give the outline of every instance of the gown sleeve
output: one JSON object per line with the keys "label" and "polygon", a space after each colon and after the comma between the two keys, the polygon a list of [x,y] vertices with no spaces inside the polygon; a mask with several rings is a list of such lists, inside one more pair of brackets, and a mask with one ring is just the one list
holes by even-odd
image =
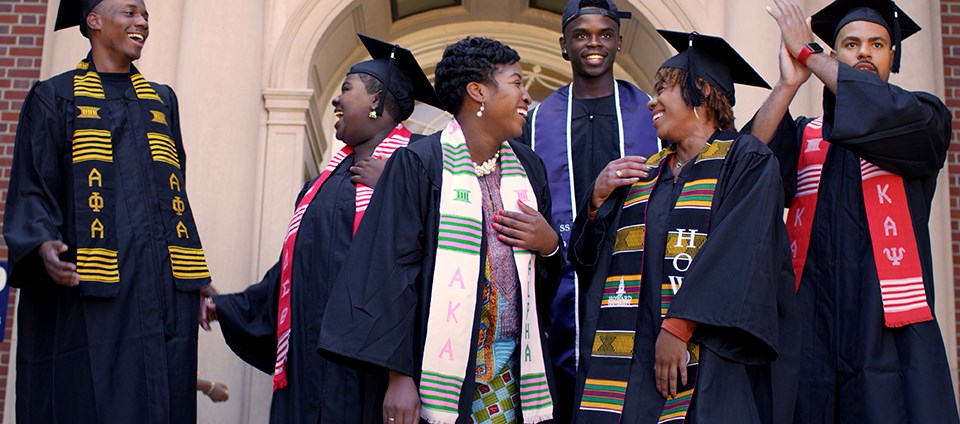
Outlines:
{"label": "gown sleeve", "polygon": [[852,68],[844,64],[840,64],[838,75],[837,94],[833,95],[829,90],[824,90],[824,138],[832,143],[846,148],[861,157],[887,170],[909,178],[918,178],[935,176],[944,163],[951,136],[951,115],[945,105],[936,97],[928,93],[912,92],[882,81],[874,74]]}
{"label": "gown sleeve", "polygon": [[687,319],[698,323],[694,339],[724,358],[743,363],[765,363],[777,358],[779,333],[778,320],[781,314],[778,296],[782,290],[791,290],[791,275],[784,273],[783,264],[789,260],[789,248],[782,216],[783,200],[777,161],[764,145],[751,136],[742,136],[734,147],[721,175],[717,190],[719,204],[712,217],[709,237],[696,256],[681,288],[672,302],[667,317]]}
{"label": "gown sleeve", "polygon": [[418,156],[407,147],[398,150],[387,163],[340,273],[326,310],[322,325],[319,349],[387,368],[411,376],[418,376],[420,360],[416,355],[420,341],[416,330],[421,290],[429,290],[418,283],[426,253],[424,246],[425,218],[433,204],[430,193],[433,184]]}
{"label": "gown sleeve", "polygon": [[[250,286],[242,292],[215,296],[213,300],[217,308],[217,318],[226,343],[236,355],[244,361],[267,374],[272,374],[275,370],[277,339],[276,330],[279,287],[281,276],[281,265],[279,260],[265,274],[260,282]],[[305,183],[294,204],[295,208],[316,179]]]}
{"label": "gown sleeve", "polygon": [[213,300],[217,307],[217,316],[224,339],[233,352],[245,362],[268,374],[273,374],[277,352],[276,323],[277,299],[280,276],[280,265],[278,261],[264,276],[260,282],[249,287],[242,292],[215,296]]}
{"label": "gown sleeve", "polygon": [[[587,190],[583,206],[577,215],[571,232],[568,259],[582,281],[590,281],[598,263],[599,254],[603,244],[607,238],[611,228],[615,225],[629,185],[615,190],[601,206],[591,218],[591,200],[593,187]],[[580,289],[585,290],[588,285],[583,284]]]}
{"label": "gown sleeve", "polygon": [[3,223],[4,235],[8,250],[10,285],[21,288],[44,281],[51,281],[37,252],[39,246],[47,240],[65,240],[61,232],[65,217],[60,201],[68,175],[62,175],[63,170],[60,166],[65,140],[63,117],[55,102],[56,97],[51,82],[36,84],[26,98],[21,111],[15,140],[13,160]]}
{"label": "gown sleeve", "polygon": [[[779,164],[781,179],[783,184],[785,203],[789,204],[796,192],[796,187],[801,138],[803,129],[811,119],[802,116],[794,120],[788,110],[782,118],[773,136],[767,146],[774,154]],[[753,119],[741,129],[741,134],[752,134]]]}

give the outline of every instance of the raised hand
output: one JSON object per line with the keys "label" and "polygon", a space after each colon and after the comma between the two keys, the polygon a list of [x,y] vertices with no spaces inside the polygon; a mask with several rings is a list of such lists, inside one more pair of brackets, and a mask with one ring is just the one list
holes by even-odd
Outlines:
{"label": "raised hand", "polygon": [[645,163],[647,158],[640,156],[624,156],[624,157],[610,162],[600,173],[595,182],[591,201],[593,210],[599,209],[603,202],[611,195],[613,191],[619,187],[634,184],[642,178],[647,177],[649,168]]}
{"label": "raised hand", "polygon": [[807,81],[811,74],[811,71],[800,63],[795,57],[793,57],[782,41],[779,57],[780,77],[780,84],[792,88],[798,87]]}
{"label": "raised hand", "polygon": [[805,16],[799,5],[793,0],[774,0],[775,7],[767,6],[767,11],[777,22],[781,30],[782,41],[792,57],[796,58],[806,43],[814,41],[813,33],[810,27],[810,22]]}

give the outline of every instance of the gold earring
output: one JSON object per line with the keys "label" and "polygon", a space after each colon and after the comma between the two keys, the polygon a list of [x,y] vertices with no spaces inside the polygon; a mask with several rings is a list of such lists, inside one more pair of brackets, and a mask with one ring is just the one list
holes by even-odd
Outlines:
{"label": "gold earring", "polygon": [[702,119],[698,116],[697,107],[695,107],[693,108],[695,115],[695,116],[698,120],[698,121]]}
{"label": "gold earring", "polygon": [[485,104],[486,103],[482,102],[480,107],[478,111],[476,113],[477,118],[482,118],[483,114],[483,112],[485,109]]}
{"label": "gold earring", "polygon": [[369,118],[372,119],[377,119],[378,117],[377,113],[375,110],[371,110],[368,115]]}

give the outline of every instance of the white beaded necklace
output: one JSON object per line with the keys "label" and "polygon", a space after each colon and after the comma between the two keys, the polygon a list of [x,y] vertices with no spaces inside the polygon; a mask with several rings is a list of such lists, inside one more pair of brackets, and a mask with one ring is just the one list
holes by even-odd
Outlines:
{"label": "white beaded necklace", "polygon": [[499,157],[499,151],[497,151],[493,157],[487,160],[480,164],[473,163],[475,168],[475,172],[478,177],[482,177],[487,175],[493,172],[496,168]]}

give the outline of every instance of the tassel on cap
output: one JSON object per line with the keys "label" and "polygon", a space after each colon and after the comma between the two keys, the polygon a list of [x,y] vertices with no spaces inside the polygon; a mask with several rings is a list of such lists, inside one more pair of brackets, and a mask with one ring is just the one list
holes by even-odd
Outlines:
{"label": "tassel on cap", "polygon": [[899,16],[899,8],[893,1],[893,32],[892,36],[895,49],[893,62],[891,66],[891,72],[898,73],[900,68],[901,58],[901,43],[902,39],[901,34],[901,28]]}
{"label": "tassel on cap", "polygon": [[[696,83],[696,76],[698,75],[695,69],[695,62],[693,54],[688,54],[687,59],[686,82],[690,96],[690,102],[693,107],[701,106],[703,102],[703,94],[697,86]],[[694,32],[689,34],[688,43],[688,50],[693,48],[694,39],[697,34],[698,33]]]}

